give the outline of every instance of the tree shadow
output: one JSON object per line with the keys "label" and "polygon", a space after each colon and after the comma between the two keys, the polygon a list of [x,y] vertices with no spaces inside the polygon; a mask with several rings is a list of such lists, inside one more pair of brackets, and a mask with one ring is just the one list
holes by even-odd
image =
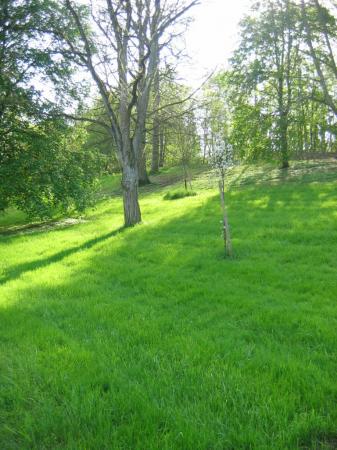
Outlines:
{"label": "tree shadow", "polygon": [[282,184],[290,182],[303,183],[308,183],[318,181],[335,181],[337,178],[336,165],[336,161],[332,160],[321,162],[323,161],[292,161],[289,168],[284,169],[271,165],[269,169],[263,166],[246,166],[248,170],[246,170],[245,176],[240,179],[235,185],[257,185],[268,184],[273,185]]}
{"label": "tree shadow", "polygon": [[23,234],[29,234],[37,232],[46,231],[51,231],[51,230],[67,228],[72,226],[86,222],[86,220],[79,218],[66,218],[58,220],[51,220],[27,224],[10,226],[5,228],[3,226],[0,230],[0,236],[11,236]]}
{"label": "tree shadow", "polygon": [[110,238],[115,236],[122,232],[127,228],[124,227],[119,227],[119,228],[110,232],[95,238],[89,240],[78,246],[72,247],[54,254],[46,258],[32,261],[14,266],[7,270],[1,278],[0,276],[0,286],[10,281],[14,280],[18,278],[23,274],[27,272],[45,267],[51,264],[56,263],[73,254],[80,251],[84,250],[89,249],[98,244],[105,241]]}

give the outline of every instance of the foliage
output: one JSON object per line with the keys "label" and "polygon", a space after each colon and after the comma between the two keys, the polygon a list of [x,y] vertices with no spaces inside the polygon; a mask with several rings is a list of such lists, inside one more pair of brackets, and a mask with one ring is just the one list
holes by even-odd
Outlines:
{"label": "foliage", "polygon": [[98,159],[91,150],[81,151],[79,133],[70,129],[55,113],[54,105],[34,86],[46,84],[50,89],[54,82],[65,98],[66,91],[75,97],[75,91],[71,82],[72,64],[64,64],[57,54],[48,51],[48,40],[44,15],[53,2],[45,0],[31,0],[23,2],[18,0],[4,0],[0,7],[0,179],[0,212],[12,205],[34,217],[43,218],[50,217],[53,213],[75,209],[82,212],[89,201],[99,167]]}
{"label": "foliage", "polygon": [[97,152],[102,158],[102,169],[107,173],[112,173],[119,172],[121,168],[118,161],[117,154],[116,145],[112,136],[107,127],[109,123],[109,121],[104,109],[101,99],[97,99],[91,107],[87,107],[86,110],[85,117],[95,120],[95,119],[100,121],[107,126],[104,126],[94,122],[77,122],[76,129],[82,130],[84,137],[82,148],[85,151],[89,150]]}
{"label": "foliage", "polygon": [[57,212],[68,212],[74,209],[82,213],[86,206],[90,204],[92,200],[97,177],[99,173],[101,163],[97,154],[89,150],[84,152],[81,148],[80,133],[75,134],[73,130],[60,121],[54,121],[44,121],[38,125],[26,129],[24,142],[21,138],[16,145],[15,151],[0,153],[0,178],[6,181],[0,185],[0,210],[5,210],[8,206],[12,205],[25,212],[30,216],[42,219],[50,217]]}
{"label": "foliage", "polygon": [[325,6],[320,0],[309,0],[307,1],[301,0],[301,5],[302,21],[305,39],[312,62],[314,66],[320,88],[320,92],[315,97],[317,101],[325,104],[334,115],[337,116],[337,100],[335,87],[337,80],[337,64],[335,50],[337,39],[336,24],[337,26],[336,5],[332,4]]}
{"label": "foliage", "polygon": [[[205,130],[207,131],[208,147],[212,146],[213,135],[220,133],[232,143],[235,156],[247,162],[262,160],[279,160],[285,168],[290,157],[301,157],[315,153],[336,151],[336,139],[335,135],[336,117],[325,103],[321,85],[317,77],[315,65],[310,55],[303,23],[303,16],[300,5],[286,0],[279,1],[269,0],[265,2],[257,2],[248,15],[240,22],[241,36],[239,44],[232,58],[229,70],[215,75],[204,91],[204,99],[206,106],[204,110]],[[326,84],[333,93],[333,78],[331,74],[333,60],[324,41],[324,29],[334,43],[335,33],[332,25],[334,18],[331,11],[324,11],[324,21],[328,23],[326,29],[318,18],[311,1],[307,10],[307,19],[311,26],[313,43],[322,64],[330,67],[330,76],[328,69],[324,72]]]}

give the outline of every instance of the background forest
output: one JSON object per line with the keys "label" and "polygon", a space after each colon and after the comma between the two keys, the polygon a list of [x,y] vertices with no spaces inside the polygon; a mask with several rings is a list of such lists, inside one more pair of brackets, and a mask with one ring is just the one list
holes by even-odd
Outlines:
{"label": "background forest", "polygon": [[[177,80],[177,55],[182,52],[179,37],[187,23],[183,15],[196,2],[166,11],[164,7],[156,6],[160,14],[152,17],[153,11],[143,12],[144,25],[137,25],[133,17],[127,25],[138,34],[138,40],[126,43],[127,62],[121,70],[119,58],[107,51],[101,35],[111,41],[124,32],[117,25],[106,23],[104,30],[100,22],[108,11],[103,5],[96,10],[66,2],[5,0],[1,7],[1,94],[0,101],[1,177],[0,206],[3,211],[11,205],[24,211],[32,217],[47,218],[60,211],[83,210],[93,199],[93,192],[102,173],[126,172],[132,168],[140,186],[149,183],[149,174],[156,174],[161,168],[180,164],[186,169],[192,161],[200,160],[206,164],[211,156],[215,136],[220,136],[232,145],[236,160],[241,162],[274,161],[287,169],[290,159],[302,159],[336,153],[336,87],[337,71],[334,51],[336,44],[336,22],[334,5],[310,1],[305,2],[273,1],[255,3],[240,24],[240,41],[227,70],[214,74],[195,91]],[[121,23],[128,19],[127,7],[116,5]],[[90,74],[97,88],[89,96]],[[134,191],[136,182],[133,178],[129,186],[124,185],[125,190]],[[126,163],[127,146],[136,150]],[[134,11],[141,7],[141,2],[135,2]],[[139,217],[130,217],[131,223],[139,221]],[[151,35],[154,26],[158,28],[156,35]],[[121,128],[128,130],[123,138]],[[88,20],[96,15],[96,23]],[[137,208],[137,200],[129,208]]]}

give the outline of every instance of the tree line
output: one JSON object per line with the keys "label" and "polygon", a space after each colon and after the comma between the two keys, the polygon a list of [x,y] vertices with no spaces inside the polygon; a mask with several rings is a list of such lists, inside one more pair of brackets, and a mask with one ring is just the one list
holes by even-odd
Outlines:
{"label": "tree line", "polygon": [[97,180],[102,172],[121,171],[125,225],[130,226],[142,221],[138,198],[138,186],[149,182],[149,174],[155,174],[165,165],[182,164],[187,185],[189,164],[196,158],[205,163],[210,160],[220,139],[230,145],[235,159],[248,162],[264,159],[277,160],[285,170],[291,159],[319,152],[332,153],[336,151],[337,74],[335,53],[337,34],[335,1],[311,0],[270,0],[252,3],[252,8],[240,24],[240,40],[227,69],[213,76],[198,95],[177,80],[176,65],[179,61],[179,40],[188,26],[190,10],[198,5],[199,0],[105,0],[101,2],[79,2],[72,0],[2,0],[0,9],[0,211],[13,205],[33,216],[44,218],[53,215],[56,211],[83,210],[94,201]]}
{"label": "tree line", "polygon": [[290,158],[299,157],[308,157],[319,152],[323,153],[336,152],[337,148],[336,141],[337,128],[336,117],[337,96],[336,45],[337,38],[336,15],[337,8],[335,2],[325,3],[314,0],[295,2],[288,0],[269,0],[253,4],[251,12],[240,23],[240,42],[231,59],[229,68],[212,79],[205,93],[205,99],[210,98],[203,115],[203,127],[205,151],[210,151],[213,135],[220,132],[232,144],[237,158],[247,161],[262,159],[270,159],[279,160],[282,168],[288,168]]}

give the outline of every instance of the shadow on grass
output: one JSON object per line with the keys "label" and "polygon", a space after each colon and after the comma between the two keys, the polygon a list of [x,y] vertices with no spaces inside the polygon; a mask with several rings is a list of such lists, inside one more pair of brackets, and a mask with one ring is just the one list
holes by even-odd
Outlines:
{"label": "shadow on grass", "polygon": [[282,184],[291,182],[302,183],[307,183],[319,181],[333,181],[337,180],[336,164],[336,160],[329,160],[327,161],[290,161],[290,168],[284,169],[279,168],[271,164],[269,168],[266,166],[245,166],[245,175],[237,181],[235,179],[233,184],[238,186],[268,184]]}
{"label": "shadow on grass", "polygon": [[[248,186],[253,186],[273,184],[283,184],[286,182],[294,182],[309,183],[315,181],[337,181],[336,160],[321,161],[291,162],[291,167],[286,170],[277,168],[272,163],[268,169],[267,166],[247,165],[240,166],[229,174],[228,181],[229,190],[233,190]],[[4,236],[27,234],[72,226],[86,220],[71,218],[33,223],[25,223],[14,226],[0,226],[0,238]],[[171,173],[163,172],[151,177],[151,184],[139,188],[140,199],[145,198],[153,194],[160,194],[170,186],[173,188],[178,188],[180,182],[182,189],[184,178],[182,168],[178,167]],[[205,182],[205,178],[212,172],[208,165],[192,167],[191,171],[193,187],[199,188],[218,189],[218,185],[215,177],[210,175]],[[122,195],[122,191],[119,185],[110,188],[106,186],[97,197],[97,206],[101,203],[113,198],[120,198]]]}
{"label": "shadow on grass", "polygon": [[56,263],[73,254],[80,251],[84,250],[89,249],[98,244],[105,241],[110,238],[115,236],[127,228],[121,226],[120,228],[105,234],[93,239],[89,240],[78,246],[72,247],[62,251],[54,254],[46,258],[25,263],[15,266],[6,271],[4,275],[0,279],[0,285],[4,284],[19,277],[23,274],[30,271],[45,267],[51,264]]}
{"label": "shadow on grass", "polygon": [[3,226],[0,230],[0,237],[5,236],[13,236],[23,234],[30,234],[36,232],[41,232],[65,228],[86,222],[86,220],[77,218],[65,218],[58,220],[51,220],[39,222],[20,225],[9,226],[5,228]]}
{"label": "shadow on grass", "polygon": [[[229,205],[229,217],[232,224],[233,239],[237,240],[248,222],[257,218],[264,220],[264,216],[269,217],[279,211],[282,218],[277,226],[287,234],[291,233],[291,226],[294,221],[303,220],[303,226],[305,230],[305,222],[310,214],[310,203],[319,202],[318,191],[307,184],[304,191],[292,191],[292,186],[285,184],[282,190],[272,187],[259,187],[255,192],[251,191],[233,190],[227,194]],[[216,227],[221,217],[218,194],[215,194],[202,208],[198,208],[191,213],[182,216],[158,228],[160,235],[160,242],[154,241],[155,247],[159,244],[167,241],[166,237],[174,235],[174,241],[170,241],[173,245],[186,242],[186,235],[193,245],[198,241],[199,237],[213,235],[216,251],[222,256],[221,226]],[[5,273],[0,279],[0,285],[19,277],[26,272],[45,267],[51,264],[56,263],[73,254],[82,250],[88,249],[124,231],[126,227],[119,227],[117,229],[93,239],[87,241],[82,244],[59,252],[44,259],[31,261],[11,267]],[[304,214],[299,216],[296,209],[292,211],[292,205],[301,203],[307,205],[304,209]],[[149,239],[149,246],[142,245],[135,253],[147,254],[147,249],[152,247],[151,237]],[[145,227],[140,226],[135,236],[144,236],[144,243],[148,240]],[[325,193],[325,200],[335,198],[334,191]],[[254,201],[261,199],[266,200],[261,207],[254,205]],[[238,239],[238,250],[235,253],[240,255],[242,239]],[[239,197],[244,201],[239,206],[235,203]],[[282,211],[284,207],[289,207],[286,216]],[[218,210],[218,216],[213,212]],[[157,234],[157,228],[152,231]],[[267,222],[266,229],[270,229]],[[289,206],[287,201],[292,201]],[[264,231],[262,226],[260,231]],[[134,242],[135,237],[131,237]],[[245,254],[244,247],[242,253]]]}

